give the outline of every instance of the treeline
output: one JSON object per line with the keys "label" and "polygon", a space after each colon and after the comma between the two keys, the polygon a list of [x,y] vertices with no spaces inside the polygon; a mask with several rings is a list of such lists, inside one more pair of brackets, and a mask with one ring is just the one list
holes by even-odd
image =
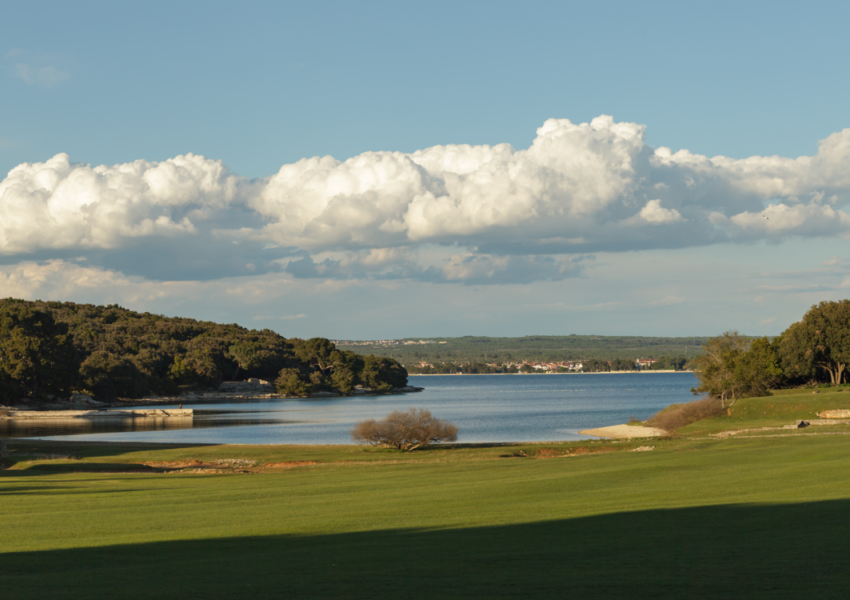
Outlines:
{"label": "treeline", "polygon": [[637,357],[650,358],[686,355],[692,357],[698,356],[708,337],[671,337],[586,335],[542,336],[537,335],[511,338],[468,336],[453,338],[422,338],[427,344],[404,344],[399,339],[395,345],[362,345],[340,346],[361,354],[377,353],[394,358],[405,365],[417,364],[422,361],[434,364],[492,363],[502,364],[526,360],[530,362],[547,362],[585,360],[592,358],[602,361]]}
{"label": "treeline", "polygon": [[724,409],[740,398],[769,395],[771,389],[785,388],[828,383],[837,386],[848,380],[847,366],[850,361],[850,299],[834,302],[826,301],[812,307],[799,322],[793,324],[779,336],[771,340],[767,338],[751,338],[732,331],[706,341],[702,355],[692,361],[692,366],[701,384],[692,390],[695,394],[704,393],[719,399]]}
{"label": "treeline", "polygon": [[23,399],[43,400],[50,397],[67,397],[74,392],[88,393],[97,399],[138,398],[151,394],[172,395],[183,389],[217,389],[222,382],[256,377],[274,382],[281,393],[302,396],[323,390],[351,395],[358,385],[382,392],[407,385],[407,371],[395,360],[338,350],[328,339],[287,339],[270,330],[250,330],[234,324],[229,325],[134,312],[115,305],[101,306],[63,302],[24,301],[10,298],[0,301],[0,401]]}
{"label": "treeline", "polygon": [[515,367],[509,367],[506,365],[493,366],[485,363],[473,362],[458,364],[449,362],[447,363],[437,363],[430,366],[408,365],[404,366],[410,374],[484,374],[507,373],[516,373],[520,371]]}
{"label": "treeline", "polygon": [[[484,374],[507,373],[539,373],[547,371],[536,370],[532,365],[527,363],[519,365],[513,364],[490,364],[472,361],[465,363],[436,363],[429,366],[411,365],[404,365],[410,374]],[[610,361],[591,359],[582,362],[582,368],[577,372],[599,372],[653,370],[682,370],[688,366],[688,360],[684,357],[660,357],[651,367],[639,369],[633,360],[616,358]],[[557,372],[562,373],[573,372],[564,367],[558,367]]]}
{"label": "treeline", "polygon": [[591,359],[584,361],[582,370],[585,372],[601,372],[622,371],[645,370],[672,370],[676,371],[685,369],[689,366],[689,362],[687,358],[683,356],[662,356],[649,366],[639,368],[633,360],[616,358],[610,361]]}

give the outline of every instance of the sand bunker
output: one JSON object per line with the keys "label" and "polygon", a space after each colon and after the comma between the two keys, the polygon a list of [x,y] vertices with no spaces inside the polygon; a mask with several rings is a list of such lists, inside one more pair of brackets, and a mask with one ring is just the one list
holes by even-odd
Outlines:
{"label": "sand bunker", "polygon": [[670,434],[664,430],[652,427],[623,425],[618,425],[580,431],[579,433],[599,437],[615,439],[621,439],[666,436]]}

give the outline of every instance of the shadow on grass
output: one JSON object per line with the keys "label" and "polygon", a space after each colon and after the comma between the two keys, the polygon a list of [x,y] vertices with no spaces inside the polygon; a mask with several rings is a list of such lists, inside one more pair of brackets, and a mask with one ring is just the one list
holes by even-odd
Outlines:
{"label": "shadow on grass", "polygon": [[158,443],[132,442],[120,443],[116,442],[70,441],[63,441],[16,439],[6,439],[7,446],[13,453],[11,459],[28,459],[42,455],[56,456],[61,455],[73,456],[79,458],[103,458],[120,456],[129,453],[148,450],[165,450],[199,448],[209,448],[221,444],[190,444],[182,443],[178,444]]}
{"label": "shadow on grass", "polygon": [[111,462],[101,463],[77,461],[59,463],[55,462],[25,465],[26,468],[18,468],[8,471],[8,476],[16,477],[76,474],[83,473],[114,474],[134,474],[166,472],[173,469],[158,469],[138,463],[123,463]]}
{"label": "shadow on grass", "polygon": [[0,588],[8,598],[387,598],[562,598],[845,598],[850,591],[850,540],[845,526],[850,500],[785,505],[732,505],[624,513],[539,523],[466,529],[418,531],[396,530],[309,536],[267,536],[147,543],[118,546],[3,554],[0,558]]}

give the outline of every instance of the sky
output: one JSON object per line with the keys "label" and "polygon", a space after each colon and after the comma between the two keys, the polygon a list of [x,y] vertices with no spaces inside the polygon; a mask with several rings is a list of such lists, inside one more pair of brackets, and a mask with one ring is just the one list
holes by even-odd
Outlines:
{"label": "sky", "polygon": [[146,2],[4,2],[0,53],[0,296],[120,305],[129,309],[272,329],[286,336],[352,339],[478,335],[714,335],[733,329],[752,335],[777,335],[818,302],[845,298],[850,287],[850,39],[846,34],[850,5],[845,2],[434,2],[423,4],[388,2]]}

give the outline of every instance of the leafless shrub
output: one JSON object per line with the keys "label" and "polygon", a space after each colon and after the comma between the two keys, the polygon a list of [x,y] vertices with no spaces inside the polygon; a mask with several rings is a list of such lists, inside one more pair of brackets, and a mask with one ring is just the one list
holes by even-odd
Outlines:
{"label": "leafless shrub", "polygon": [[721,401],[715,398],[707,398],[688,403],[670,406],[651,417],[646,421],[647,425],[668,431],[672,431],[703,419],[721,414],[724,410]]}
{"label": "leafless shrub", "polygon": [[351,432],[351,439],[356,442],[405,450],[411,450],[434,443],[457,440],[458,428],[453,424],[433,417],[430,411],[423,409],[411,408],[407,411],[394,411],[383,419],[378,421],[371,419],[356,423]]}

